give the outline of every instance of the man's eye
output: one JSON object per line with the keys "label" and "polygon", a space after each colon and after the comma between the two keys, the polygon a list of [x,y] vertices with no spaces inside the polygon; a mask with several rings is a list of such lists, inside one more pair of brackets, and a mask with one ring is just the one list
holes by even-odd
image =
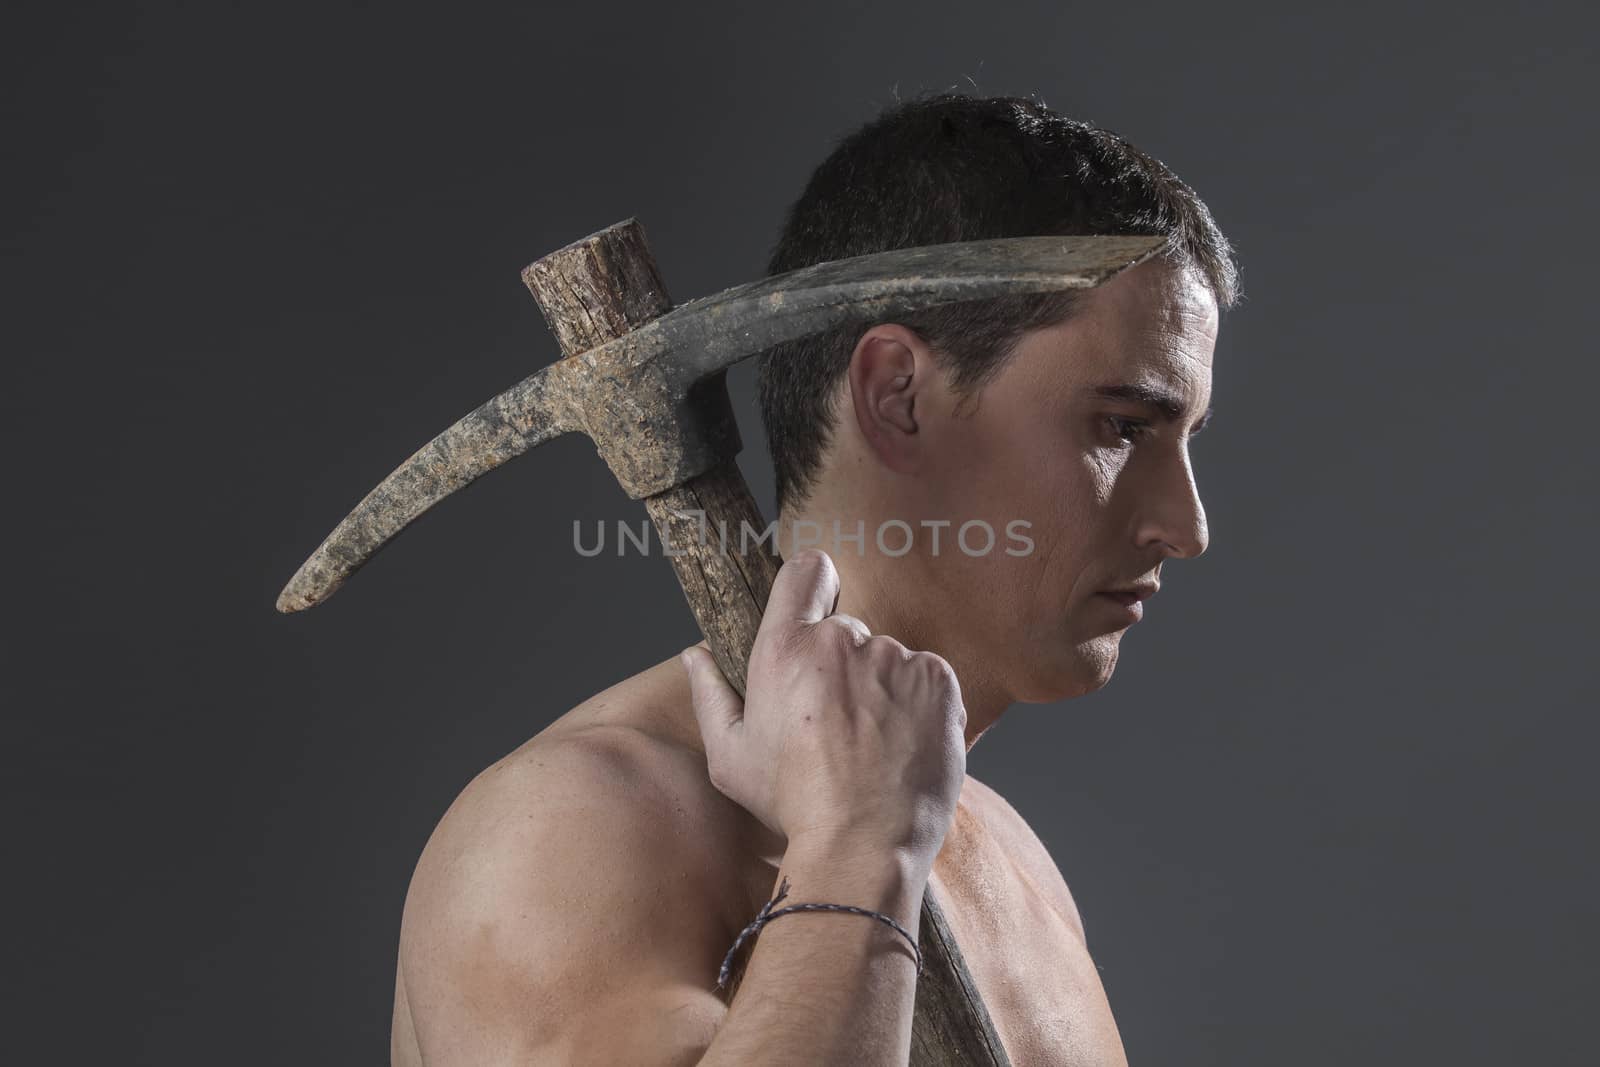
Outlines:
{"label": "man's eye", "polygon": [[1121,439],[1129,443],[1136,441],[1148,428],[1148,424],[1141,420],[1115,416],[1106,416],[1106,421],[1111,427],[1113,432]]}

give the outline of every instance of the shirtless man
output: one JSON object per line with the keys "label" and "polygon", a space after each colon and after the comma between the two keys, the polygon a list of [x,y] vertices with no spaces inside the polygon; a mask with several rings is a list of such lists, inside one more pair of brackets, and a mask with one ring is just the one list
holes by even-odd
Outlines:
{"label": "shirtless man", "polygon": [[[473,781],[445,815],[417,865],[402,923],[391,1051],[396,1064],[906,1064],[916,981],[911,947],[885,923],[848,913],[799,912],[777,918],[759,932],[731,1008],[713,988],[724,953],[787,877],[790,902],[848,903],[892,916],[915,936],[925,887],[941,902],[1010,1058],[1020,1066],[1125,1063],[1123,1048],[1067,886],[1039,839],[999,794],[965,774],[966,752],[1012,703],[1058,701],[1103,687],[1165,559],[1198,557],[1208,540],[1187,446],[1208,416],[1218,313],[1235,299],[1233,253],[1196,196],[1163,166],[1115,137],[1022,100],[941,96],[898,105],[839,144],[792,209],[770,266],[774,272],[891,247],[1046,233],[1167,233],[1167,251],[1088,293],[1019,298],[866,324],[766,354],[761,370],[761,407],[778,474],[781,568],[750,661],[747,698],[742,704],[698,645],[585,701]],[[801,551],[801,530],[822,544]]]}

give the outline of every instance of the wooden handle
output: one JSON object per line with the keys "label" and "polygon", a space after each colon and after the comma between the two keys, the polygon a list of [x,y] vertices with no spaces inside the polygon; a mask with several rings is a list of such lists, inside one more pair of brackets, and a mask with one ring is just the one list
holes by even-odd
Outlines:
{"label": "wooden handle", "polygon": [[[644,499],[646,508],[669,555],[697,622],[723,674],[741,696],[746,692],[748,658],[780,563],[773,538],[761,539],[767,528],[731,453],[720,465],[673,488]],[[640,224],[630,219],[549,255],[523,271],[524,280],[538,301],[567,358],[611,340],[670,309],[671,304]],[[923,1067],[1009,1067],[1009,1061],[939,905],[930,890],[924,893],[919,936],[924,968],[916,989],[911,1063]],[[742,960],[725,995],[731,1004],[743,974]],[[714,384],[725,408],[725,389],[719,382]]]}
{"label": "wooden handle", "polygon": [[758,508],[733,458],[677,487],[644,500],[663,544],[673,553],[672,562],[693,613],[724,676],[742,698],[746,690],[748,660],[781,560],[775,549],[775,538],[761,539],[766,530]]}

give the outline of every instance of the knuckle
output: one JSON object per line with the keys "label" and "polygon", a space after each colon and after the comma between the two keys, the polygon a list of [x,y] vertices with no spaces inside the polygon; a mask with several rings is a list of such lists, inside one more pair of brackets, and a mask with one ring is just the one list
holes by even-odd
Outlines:
{"label": "knuckle", "polygon": [[829,623],[825,620],[799,627],[787,634],[784,647],[788,655],[794,660],[807,662],[834,657],[839,649],[844,647],[847,636],[842,627]]}
{"label": "knuckle", "polygon": [[957,678],[954,669],[946,659],[939,654],[929,651],[925,651],[915,654],[919,662],[941,681],[952,685],[956,684]]}
{"label": "knuckle", "polygon": [[948,715],[950,721],[959,731],[964,733],[969,722],[967,711],[962,701],[956,700],[951,703],[951,709]]}
{"label": "knuckle", "polygon": [[836,613],[826,617],[824,621],[830,622],[850,633],[855,638],[855,643],[860,644],[873,636],[869,627],[860,619],[844,613]]}
{"label": "knuckle", "polygon": [[869,637],[864,643],[864,648],[874,659],[888,661],[904,661],[909,654],[905,646],[898,640],[890,635],[882,634]]}
{"label": "knuckle", "polygon": [[851,620],[837,616],[828,616],[818,624],[825,627],[824,631],[836,644],[847,647],[859,647],[867,638]]}

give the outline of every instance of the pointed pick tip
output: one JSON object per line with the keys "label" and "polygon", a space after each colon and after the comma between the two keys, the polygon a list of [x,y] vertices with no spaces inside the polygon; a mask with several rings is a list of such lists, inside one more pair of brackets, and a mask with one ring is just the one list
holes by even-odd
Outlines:
{"label": "pointed pick tip", "polygon": [[295,592],[291,586],[284,589],[278,596],[275,603],[276,611],[285,614],[294,614],[313,606],[317,602],[302,596]]}
{"label": "pointed pick tip", "polygon": [[276,611],[285,614],[294,614],[316,606],[321,603],[332,593],[334,589],[319,588],[307,576],[303,567],[290,580],[279,594],[275,603]]}

